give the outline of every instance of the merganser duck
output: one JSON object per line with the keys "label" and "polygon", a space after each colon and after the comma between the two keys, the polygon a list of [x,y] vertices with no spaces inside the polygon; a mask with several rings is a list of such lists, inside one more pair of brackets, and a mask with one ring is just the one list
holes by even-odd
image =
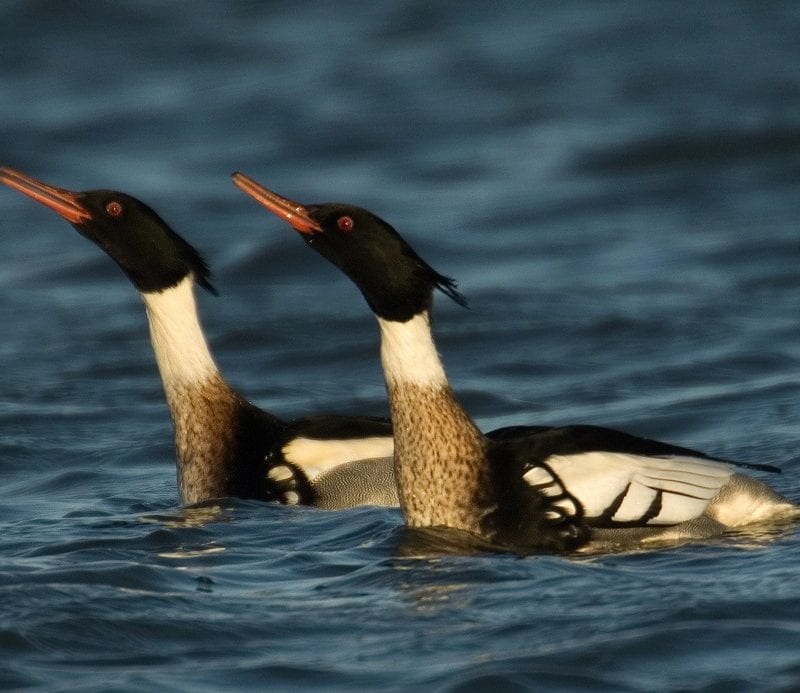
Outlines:
{"label": "merganser duck", "polygon": [[381,338],[381,355],[394,433],[394,466],[401,507],[408,527],[443,527],[463,531],[491,544],[513,549],[563,551],[637,547],[649,544],[712,537],[732,528],[783,516],[797,517],[798,507],[766,485],[737,471],[737,466],[766,471],[779,471],[766,465],[740,465],[693,450],[594,426],[512,427],[484,436],[457,400],[449,384],[431,334],[430,317],[434,288],[461,304],[465,303],[454,282],[428,265],[390,225],[367,210],[343,203],[303,205],[276,194],[240,172],[233,174],[234,184],[299,231],[306,243],[340,269],[357,285],[378,320]]}
{"label": "merganser duck", "polygon": [[141,294],[149,323],[150,335],[174,427],[180,500],[187,505],[214,498],[235,497],[280,501],[286,504],[311,504],[333,509],[363,504],[397,505],[392,474],[381,480],[381,469],[388,470],[387,463],[373,471],[371,458],[392,457],[391,426],[386,419],[352,416],[320,416],[288,422],[260,409],[239,395],[224,379],[211,354],[199,320],[194,293],[195,284],[215,294],[207,265],[199,253],[145,204],[127,194],[109,190],[75,192],[50,186],[8,167],[0,168],[0,181],[54,210],[114,259]]}

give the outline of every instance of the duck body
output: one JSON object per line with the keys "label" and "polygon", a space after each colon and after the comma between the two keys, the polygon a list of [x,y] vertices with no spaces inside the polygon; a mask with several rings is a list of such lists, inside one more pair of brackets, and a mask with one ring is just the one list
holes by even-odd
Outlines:
{"label": "duck body", "polygon": [[[284,420],[248,402],[225,380],[213,358],[200,323],[195,294],[196,285],[213,293],[208,267],[200,254],[144,203],[124,193],[111,190],[76,192],[50,186],[6,166],[0,169],[0,181],[56,211],[81,234],[98,245],[120,266],[142,297],[150,330],[150,337],[173,424],[180,500],[188,505],[215,498],[236,497],[295,504],[321,504],[327,507],[351,507],[363,497],[368,464],[353,464],[363,458],[392,456],[391,422],[379,417],[324,415],[291,421]],[[369,498],[379,501],[387,490],[371,488]],[[326,481],[326,473],[341,466],[335,483]]]}
{"label": "duck body", "polygon": [[[357,503],[346,482],[358,482],[367,469],[347,466],[362,457],[392,455],[391,426],[385,418],[329,415],[286,421],[256,406],[244,398],[224,379],[211,354],[200,324],[194,294],[194,279],[188,275],[174,286],[155,292],[142,292],[154,351],[174,427],[179,491],[182,502],[191,504],[212,498],[234,497],[281,501],[286,504],[326,505],[332,507],[350,507]],[[339,473],[345,483],[334,489],[316,477],[340,465],[346,465]]]}
{"label": "duck body", "polygon": [[591,548],[608,547],[623,549],[654,543],[711,538],[731,529],[780,518],[797,516],[798,507],[758,479],[745,475],[743,471],[778,472],[776,468],[764,465],[748,465],[712,457],[698,451],[597,426],[575,425],[545,428],[538,431],[515,429],[499,432],[504,457],[525,460],[521,475],[526,483],[552,498],[561,499],[565,494],[578,505]]}
{"label": "duck body", "polygon": [[484,435],[461,406],[450,387],[433,340],[429,319],[434,288],[464,304],[452,280],[436,272],[384,221],[364,209],[340,203],[303,205],[273,193],[252,179],[237,172],[233,183],[300,232],[306,243],[344,272],[358,287],[378,320],[381,338],[381,354],[395,441],[393,465],[399,500],[408,527],[443,527],[462,531],[492,545],[519,550],[559,551],[638,548],[652,542],[667,542],[710,537],[754,522],[799,515],[797,506],[761,482],[738,471],[744,468],[776,472],[772,467],[738,464],[685,448],[595,426],[512,426]]}

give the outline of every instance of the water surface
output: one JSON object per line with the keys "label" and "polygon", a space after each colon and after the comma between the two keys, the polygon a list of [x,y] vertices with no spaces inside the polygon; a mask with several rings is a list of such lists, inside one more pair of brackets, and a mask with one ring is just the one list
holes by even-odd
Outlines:
{"label": "water surface", "polygon": [[[204,324],[222,371],[248,398],[285,417],[321,412],[386,413],[374,321],[354,287],[230,184],[228,174],[238,169],[301,201],[345,200],[368,207],[392,222],[439,271],[457,278],[471,305],[468,311],[437,297],[436,334],[451,381],[480,426],[577,422],[609,425],[749,462],[781,465],[785,473],[769,480],[783,493],[800,499],[800,377],[798,201],[800,197],[800,12],[794,3],[709,2],[677,6],[653,2],[527,4],[470,2],[431,8],[428,3],[156,3],[131,1],[86,8],[67,3],[9,1],[0,7],[0,161],[65,188],[119,188],[147,201],[208,257],[221,297],[199,296]],[[184,511],[177,500],[171,432],[140,300],[114,264],[55,215],[10,190],[0,190],[0,676],[0,688],[45,690],[398,689],[471,690],[793,690],[800,686],[800,536],[792,527],[651,553],[602,557],[404,556],[399,512],[368,507],[335,513],[238,501]]]}

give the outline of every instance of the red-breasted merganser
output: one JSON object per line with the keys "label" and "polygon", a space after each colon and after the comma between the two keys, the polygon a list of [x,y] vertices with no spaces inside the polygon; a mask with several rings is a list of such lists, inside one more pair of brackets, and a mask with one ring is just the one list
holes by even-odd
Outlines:
{"label": "red-breasted merganser", "polygon": [[[393,448],[389,421],[382,418],[326,415],[287,422],[255,406],[236,392],[222,376],[213,358],[199,320],[194,293],[195,284],[215,294],[209,279],[209,267],[197,251],[144,203],[124,193],[110,190],[75,192],[50,186],[8,167],[0,168],[0,181],[52,209],[113,258],[141,294],[149,323],[150,335],[174,427],[179,492],[182,503],[192,504],[212,498],[235,497],[280,501],[287,504],[312,504],[333,509],[364,504],[397,505],[390,462]],[[373,458],[386,458],[383,464],[374,464]]]}
{"label": "red-breasted merganser", "polygon": [[650,543],[712,537],[734,527],[798,513],[798,507],[761,482],[737,472],[737,466],[774,472],[775,468],[759,465],[741,465],[689,449],[594,426],[514,427],[484,436],[457,400],[449,384],[430,330],[430,312],[435,288],[459,303],[465,303],[453,280],[433,270],[390,225],[365,209],[338,203],[303,205],[276,194],[239,172],[232,178],[238,187],[299,231],[306,243],[339,268],[357,285],[376,317],[380,328],[382,360],[394,432],[394,465],[400,501],[407,525],[414,527],[446,527],[466,532],[492,544],[510,548],[564,551],[593,546],[635,547]]}

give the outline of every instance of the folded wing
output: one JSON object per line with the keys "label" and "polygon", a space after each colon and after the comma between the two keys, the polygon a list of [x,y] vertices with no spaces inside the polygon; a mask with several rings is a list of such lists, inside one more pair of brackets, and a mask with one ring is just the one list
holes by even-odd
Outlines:
{"label": "folded wing", "polygon": [[555,476],[562,487],[583,506],[585,520],[591,525],[601,527],[672,525],[691,520],[703,514],[709,503],[729,480],[734,471],[734,466],[723,462],[684,456],[650,456],[626,453],[597,451],[565,455],[552,455],[543,464],[535,466],[526,472],[523,478],[533,486],[546,487],[548,477]]}

